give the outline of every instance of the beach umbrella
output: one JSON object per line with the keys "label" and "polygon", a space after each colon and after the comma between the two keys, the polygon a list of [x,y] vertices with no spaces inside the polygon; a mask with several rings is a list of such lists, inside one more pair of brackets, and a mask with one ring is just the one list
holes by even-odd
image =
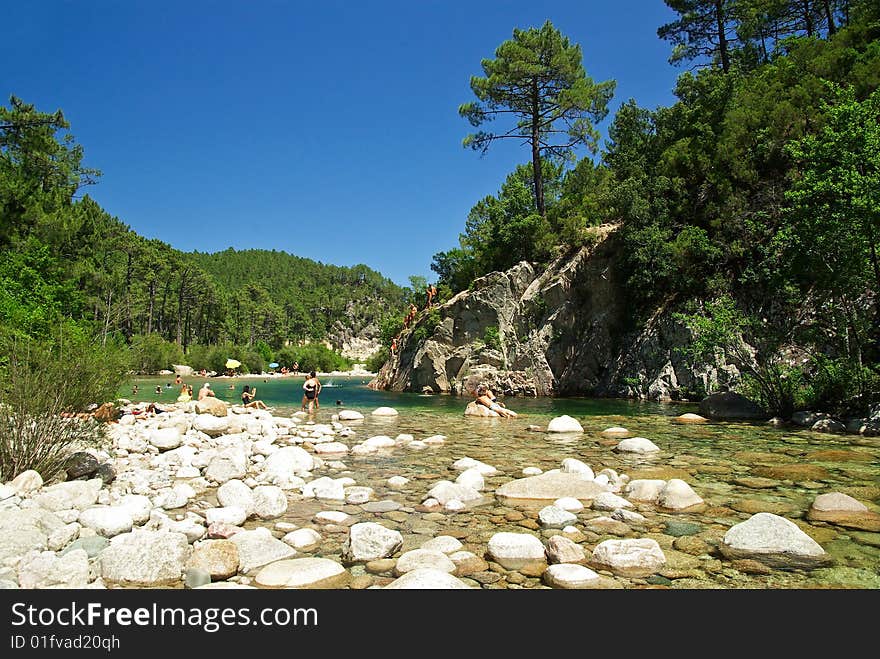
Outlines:
{"label": "beach umbrella", "polygon": [[273,362],[269,364],[270,369],[271,368],[276,368],[280,365],[278,363],[274,362]]}
{"label": "beach umbrella", "polygon": [[233,369],[238,367],[241,366],[241,362],[237,360],[233,359],[227,359],[226,364],[225,363],[226,368]]}

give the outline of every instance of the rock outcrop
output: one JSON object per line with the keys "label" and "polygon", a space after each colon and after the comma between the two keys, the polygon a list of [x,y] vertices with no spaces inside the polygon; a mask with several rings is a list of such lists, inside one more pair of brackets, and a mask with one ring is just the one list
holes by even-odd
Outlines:
{"label": "rock outcrop", "polygon": [[560,257],[543,271],[524,261],[503,272],[494,272],[477,279],[472,287],[429,312],[421,312],[411,327],[401,335],[398,351],[383,367],[371,385],[380,389],[420,392],[429,391],[470,395],[478,383],[486,382],[496,394],[527,396],[580,395],[632,397],[666,400],[690,398],[719,384],[738,381],[740,371],[732,364],[719,369],[710,366],[692,367],[679,349],[691,341],[690,331],[675,319],[673,305],[661,306],[640,328],[632,329],[622,280],[614,263],[615,255],[621,248],[613,226],[600,227],[601,240],[595,245]]}

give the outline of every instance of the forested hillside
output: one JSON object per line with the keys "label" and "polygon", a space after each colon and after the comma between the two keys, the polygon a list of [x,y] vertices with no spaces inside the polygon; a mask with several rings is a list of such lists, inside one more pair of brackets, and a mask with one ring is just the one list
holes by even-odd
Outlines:
{"label": "forested hillside", "polygon": [[273,250],[237,250],[231,248],[212,254],[195,252],[191,255],[194,263],[212,277],[228,295],[231,305],[229,311],[236,329],[235,342],[250,343],[259,338],[276,345],[286,337],[325,339],[335,321],[345,319],[351,328],[358,331],[371,324],[378,328],[378,323],[390,309],[402,308],[405,290],[364,265],[345,267],[331,265]]}
{"label": "forested hillside", "polygon": [[227,357],[237,357],[247,370],[262,370],[272,360],[300,361],[302,367],[333,368],[346,366],[345,361],[325,348],[312,347],[300,354],[296,350],[301,344],[326,340],[335,322],[354,335],[368,327],[375,336],[382,321],[403,307],[405,290],[363,265],[348,268],[326,265],[280,252],[228,250],[218,254],[185,254],[160,241],[143,238],[101,208],[85,191],[99,180],[100,172],[82,167],[83,148],[76,144],[61,110],[49,115],[13,96],[8,107],[0,107],[0,334],[5,346],[14,341],[60,342],[71,335],[108,352],[116,351],[137,372],[152,372],[179,363],[218,371]]}

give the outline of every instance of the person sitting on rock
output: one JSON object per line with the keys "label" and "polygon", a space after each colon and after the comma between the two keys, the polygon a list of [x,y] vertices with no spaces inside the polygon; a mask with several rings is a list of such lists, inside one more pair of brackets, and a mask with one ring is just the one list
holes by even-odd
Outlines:
{"label": "person sitting on rock", "polygon": [[250,385],[244,385],[242,395],[241,397],[243,405],[248,408],[267,409],[267,406],[261,401],[255,399],[256,392],[257,388],[255,386],[251,392]]}
{"label": "person sitting on rock", "polygon": [[487,407],[503,417],[517,417],[517,413],[506,408],[504,404],[498,401],[495,395],[487,385],[481,383],[476,390],[476,402]]}

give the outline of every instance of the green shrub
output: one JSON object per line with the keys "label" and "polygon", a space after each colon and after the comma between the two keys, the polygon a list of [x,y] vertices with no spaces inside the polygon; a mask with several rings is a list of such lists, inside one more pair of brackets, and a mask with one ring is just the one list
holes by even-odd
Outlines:
{"label": "green shrub", "polygon": [[147,335],[133,335],[130,348],[131,360],[131,369],[138,373],[145,374],[152,374],[164,369],[172,369],[174,364],[184,364],[183,350],[176,342],[168,341],[155,332]]}
{"label": "green shrub", "polygon": [[91,419],[66,418],[61,415],[83,411],[90,405],[114,400],[118,390],[125,378],[128,353],[114,343],[105,347],[71,327],[66,327],[51,341],[40,342],[18,339],[3,340],[3,351],[7,358],[3,366],[0,414],[0,481],[8,481],[26,469],[36,469],[46,481],[64,471],[69,453],[74,449],[100,445],[104,438],[102,425]]}
{"label": "green shrub", "polygon": [[853,360],[843,359],[833,359],[820,354],[813,357],[809,364],[810,377],[806,380],[798,403],[799,407],[842,415],[855,415],[860,416],[866,414],[871,403],[880,397],[880,373]]}
{"label": "green shrub", "polygon": [[413,332],[413,338],[418,342],[423,341],[432,336],[436,329],[441,323],[440,311],[436,308],[432,308],[420,322]]}
{"label": "green shrub", "polygon": [[485,345],[491,349],[498,350],[502,349],[501,339],[498,327],[494,326],[488,326],[485,330],[482,339]]}
{"label": "green shrub", "polygon": [[381,368],[388,360],[390,356],[389,349],[384,346],[366,360],[366,369],[372,372],[378,372]]}

